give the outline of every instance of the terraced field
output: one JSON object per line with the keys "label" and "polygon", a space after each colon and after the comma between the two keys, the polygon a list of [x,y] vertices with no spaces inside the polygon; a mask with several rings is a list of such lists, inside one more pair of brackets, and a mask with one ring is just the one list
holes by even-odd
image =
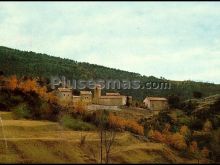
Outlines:
{"label": "terraced field", "polygon": [[[100,158],[99,151],[99,137],[98,132],[74,131],[64,128],[55,122],[26,120],[13,120],[10,112],[0,112],[4,129],[5,139],[4,138],[2,129],[0,129],[0,163],[99,163]],[[114,163],[186,163],[195,162],[195,160],[190,160],[182,158],[174,151],[165,145],[160,143],[146,142],[137,139],[127,132],[125,133],[118,133],[116,141],[112,149],[111,156],[111,162]],[[84,145],[80,147],[80,142],[81,134],[86,136],[86,141]],[[7,149],[5,145],[7,142]]]}

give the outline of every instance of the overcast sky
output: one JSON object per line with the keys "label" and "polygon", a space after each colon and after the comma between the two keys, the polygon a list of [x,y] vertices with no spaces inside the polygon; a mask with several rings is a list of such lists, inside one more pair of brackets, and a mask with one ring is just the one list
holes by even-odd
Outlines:
{"label": "overcast sky", "polygon": [[152,75],[158,77],[162,76],[169,79],[178,80],[187,80],[204,81],[220,83],[220,2],[122,2],[0,2],[0,45],[23,50],[28,50],[71,59],[78,61],[98,64],[110,67],[139,73],[148,76]]}

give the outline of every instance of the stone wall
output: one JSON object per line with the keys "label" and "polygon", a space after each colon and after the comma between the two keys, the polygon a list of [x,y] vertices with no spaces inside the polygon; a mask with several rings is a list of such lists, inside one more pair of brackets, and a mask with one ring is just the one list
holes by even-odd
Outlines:
{"label": "stone wall", "polygon": [[103,105],[99,105],[91,104],[93,105],[88,105],[87,108],[87,110],[122,110],[117,106],[113,106]]}
{"label": "stone wall", "polygon": [[114,96],[110,97],[106,96],[104,97],[100,97],[98,101],[98,104],[105,105],[109,105],[116,106],[125,105],[126,103],[126,97],[122,96],[118,97],[112,97]]}

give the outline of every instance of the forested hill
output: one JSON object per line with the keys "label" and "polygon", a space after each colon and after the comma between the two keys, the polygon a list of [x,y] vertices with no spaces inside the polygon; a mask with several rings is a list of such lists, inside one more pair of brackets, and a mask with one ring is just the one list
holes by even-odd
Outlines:
{"label": "forested hill", "polygon": [[[131,80],[139,80],[142,82],[169,81],[164,79],[160,79],[153,76],[143,76],[137,73],[124,71],[122,70],[110,68],[98,65],[81,62],[78,62],[73,60],[60,58],[38,53],[18,50],[0,46],[0,70],[6,75],[10,75],[14,74],[18,76],[36,76],[48,78],[51,76],[58,75],[60,76],[63,75],[70,80],[75,79],[102,79],[106,80],[111,79],[117,79],[122,80],[126,79]],[[189,81],[171,81],[171,90],[152,90],[146,89],[120,90],[121,94],[131,95],[138,100],[142,100],[146,96],[167,96],[173,94],[180,96],[180,98],[185,99],[191,98],[195,91],[202,92],[203,96],[207,96],[220,93],[220,85],[210,83],[206,83]]]}

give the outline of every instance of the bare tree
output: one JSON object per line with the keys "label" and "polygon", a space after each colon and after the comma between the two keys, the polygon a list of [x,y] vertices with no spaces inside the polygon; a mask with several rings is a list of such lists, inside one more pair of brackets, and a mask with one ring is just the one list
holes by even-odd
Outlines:
{"label": "bare tree", "polygon": [[102,110],[99,118],[99,129],[100,143],[100,162],[102,165],[103,151],[103,128],[104,124],[103,117],[103,113]]}
{"label": "bare tree", "polygon": [[100,111],[99,122],[99,128],[100,144],[100,162],[102,165],[103,161],[103,148],[104,146],[105,154],[105,163],[108,164],[109,162],[109,157],[112,146],[115,140],[116,134],[116,133],[115,129],[107,126],[107,119],[108,121],[107,117],[109,117],[102,112],[104,111]]}
{"label": "bare tree", "polygon": [[113,129],[109,129],[111,130],[104,130],[104,138],[105,154],[106,154],[105,157],[105,163],[108,164],[109,162],[109,157],[112,146],[115,140],[116,135],[116,131]]}

